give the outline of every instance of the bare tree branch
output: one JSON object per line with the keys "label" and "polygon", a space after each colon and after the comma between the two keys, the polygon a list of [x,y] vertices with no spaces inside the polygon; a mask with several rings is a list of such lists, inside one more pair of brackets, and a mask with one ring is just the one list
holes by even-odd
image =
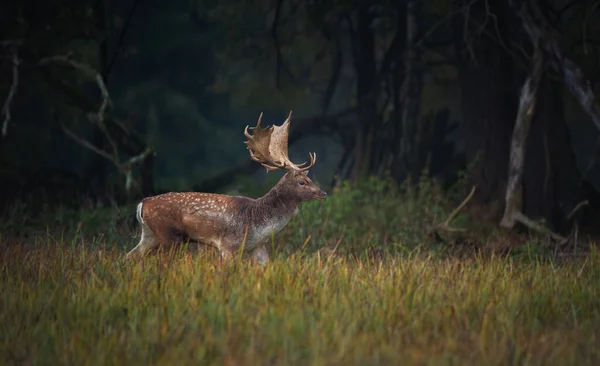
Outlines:
{"label": "bare tree branch", "polygon": [[527,217],[527,216],[520,212],[514,212],[513,217],[514,221],[519,222],[530,229],[540,233],[545,234],[549,236],[561,245],[566,244],[570,239],[562,236],[553,232],[544,226],[537,223]]}
{"label": "bare tree branch", "polygon": [[551,49],[556,59],[555,68],[562,72],[564,84],[568,89],[576,98],[586,113],[591,117],[592,121],[599,130],[600,128],[600,107],[597,102],[589,81],[585,79],[581,71],[574,62],[565,57],[563,57],[558,49],[558,45],[553,42]]}
{"label": "bare tree branch", "polygon": [[43,59],[39,61],[39,65],[45,65],[49,63],[56,62],[63,63],[90,75],[95,79],[102,96],[102,102],[97,113],[95,115],[91,113],[87,115],[91,122],[98,125],[100,129],[104,134],[111,146],[113,156],[117,165],[119,164],[119,157],[117,145],[107,130],[105,123],[105,113],[109,105],[112,105],[109,94],[103,79],[100,73],[88,65],[76,61],[70,58],[70,54],[63,56],[54,56]]}
{"label": "bare tree branch", "polygon": [[102,95],[102,102],[98,112],[95,117],[92,113],[88,114],[88,118],[93,122],[97,123],[99,127],[106,137],[110,144],[112,149],[113,155],[117,163],[119,162],[119,155],[117,145],[113,139],[110,135],[106,127],[105,120],[105,112],[110,102],[110,97],[105,84],[100,74],[96,72],[96,76],[95,78]]}
{"label": "bare tree branch", "polygon": [[72,59],[70,54],[59,56],[54,56],[43,58],[37,63],[42,66],[55,62],[62,63],[88,74],[94,78],[101,92],[103,101],[102,102],[97,113],[95,122],[104,123],[104,117],[107,107],[112,104],[110,97],[104,82],[100,73],[88,65],[74,60]]}
{"label": "bare tree branch", "polygon": [[87,113],[88,119],[99,127],[109,142],[112,150],[111,154],[95,146],[84,138],[78,136],[61,123],[61,127],[66,134],[82,146],[112,162],[115,166],[126,178],[125,187],[128,193],[132,186],[138,186],[132,176],[132,165],[140,162],[154,152],[149,146],[139,154],[130,158],[127,162],[121,163],[117,144],[110,135],[105,123],[105,114],[109,106],[112,105],[108,91],[101,75],[94,69],[88,65],[71,59],[69,54],[62,56],[52,56],[41,59],[38,63],[40,65],[46,65],[52,63],[61,63],[76,69],[92,76],[95,80],[101,93],[102,101],[97,113]]}
{"label": "bare tree branch", "polygon": [[12,64],[12,81],[11,86],[9,92],[2,109],[2,113],[4,116],[2,127],[2,137],[5,138],[8,132],[8,127],[11,121],[11,113],[10,109],[11,107],[12,101],[17,91],[19,80],[19,66],[20,62],[17,51],[16,46],[11,47],[12,58],[11,56]]}
{"label": "bare tree branch", "polygon": [[[567,89],[573,94],[583,109],[590,117],[595,126],[600,130],[600,106],[596,100],[592,86],[589,80],[586,80],[580,68],[571,60],[565,56],[560,48],[557,39],[558,35],[552,29],[544,15],[535,2],[529,3],[530,7],[525,3],[518,2],[517,10],[522,20],[523,27],[532,39],[541,39],[540,45],[548,55],[550,65],[562,76],[562,80]],[[593,165],[595,161],[591,160],[589,167]],[[511,0],[511,1],[515,7],[515,0]],[[570,4],[577,3],[575,1]]]}
{"label": "bare tree branch", "polygon": [[[128,193],[132,185],[139,186],[132,178],[131,171],[132,165],[143,161],[154,152],[135,131],[129,129],[118,119],[113,116],[107,115],[107,110],[112,104],[107,88],[101,75],[93,68],[85,63],[79,62],[71,58],[71,54],[41,57],[30,49],[23,47],[19,49],[19,57],[13,52],[13,85],[2,110],[4,117],[3,130],[5,136],[8,124],[11,120],[10,106],[17,89],[19,65],[26,62],[35,66],[46,66],[52,64],[57,64],[75,69],[93,78],[98,86],[103,100],[97,108],[96,103],[74,88],[62,78],[56,76],[41,67],[38,70],[45,81],[64,94],[74,106],[84,112],[92,124],[96,124],[110,142],[112,154],[95,146],[85,139],[77,135],[63,124],[58,123],[66,135],[87,149],[112,162],[126,178],[126,188]],[[18,39],[0,41],[0,46],[13,47],[15,52],[18,46],[23,46],[23,41]],[[122,164],[119,159],[119,145],[131,158]],[[116,135],[117,141],[110,134],[106,122],[111,129],[111,134]],[[88,112],[97,109],[97,112]],[[32,62],[26,60],[37,60]]]}
{"label": "bare tree branch", "polygon": [[473,197],[476,190],[476,186],[473,186],[468,196],[461,202],[459,206],[454,209],[444,222],[436,226],[435,228],[443,231],[454,232],[464,232],[466,229],[455,228],[451,227],[450,224]]}
{"label": "bare tree branch", "polygon": [[98,72],[96,75],[96,81],[102,94],[102,96],[103,100],[101,105],[97,114],[98,121],[103,124],[104,124],[104,114],[110,102],[110,97],[108,91],[104,82],[101,75]]}
{"label": "bare tree branch", "polygon": [[589,205],[589,201],[588,200],[584,200],[576,205],[575,207],[570,213],[567,217],[568,220],[570,220],[578,210],[585,206]]}
{"label": "bare tree branch", "polygon": [[464,12],[467,12],[471,5],[480,0],[472,0],[460,8],[454,10],[448,13],[431,26],[428,30],[423,33],[415,43],[415,47],[419,48],[424,46],[425,41],[442,25],[448,21],[452,18]]}
{"label": "bare tree branch", "polygon": [[138,155],[132,157],[127,161],[121,165],[121,170],[124,171],[126,178],[125,188],[127,192],[131,191],[133,185],[137,186],[137,182],[133,178],[132,173],[132,169],[133,165],[139,163],[143,162],[146,158],[154,153],[153,148],[147,147],[143,152]]}
{"label": "bare tree branch", "polygon": [[542,74],[543,63],[543,55],[539,46],[540,38],[533,39],[534,45],[534,49],[533,64],[531,73],[527,78],[522,88],[519,103],[519,107],[515,124],[511,140],[511,147],[509,164],[508,181],[506,191],[504,216],[501,221],[500,226],[507,228],[512,228],[515,223],[515,214],[522,210],[522,177],[525,158],[526,146],[526,142],[529,130],[534,113],[535,108],[537,91]]}
{"label": "bare tree branch", "polygon": [[[74,107],[86,112],[97,108],[96,103],[90,100],[78,90],[72,87],[62,79],[58,78],[47,72],[40,72],[45,81],[64,95]],[[114,116],[107,115],[103,117],[107,123],[107,127],[111,126],[116,132],[117,130],[120,137],[120,143],[126,150],[129,155],[134,155],[140,153],[146,146],[146,145],[142,137],[134,131],[127,128],[123,122]],[[132,142],[134,146],[128,145],[128,142]]]}
{"label": "bare tree branch", "polygon": [[125,185],[126,191],[130,191],[133,186],[138,186],[132,176],[132,166],[145,160],[145,159],[154,152],[150,147],[146,148],[143,152],[138,155],[132,157],[124,163],[120,163],[114,156],[90,143],[90,142],[74,133],[61,123],[60,126],[67,135],[82,146],[103,157],[115,165],[120,172],[125,176],[126,181]]}
{"label": "bare tree branch", "polygon": [[111,155],[105,151],[97,147],[87,140],[79,136],[66,127],[64,124],[60,123],[61,128],[65,133],[65,134],[84,147],[99,155],[103,157],[112,163],[117,164],[117,163]]}
{"label": "bare tree branch", "polygon": [[[600,130],[600,107],[597,102],[590,83],[584,76],[581,70],[575,62],[564,56],[559,46],[557,39],[558,35],[550,31],[550,26],[544,17],[543,13],[537,6],[535,2],[531,2],[531,11],[524,3],[519,10],[523,26],[531,38],[538,38],[542,40],[541,45],[543,49],[549,56],[550,65],[562,75],[563,82],[567,88],[575,97],[584,110],[591,118],[596,127]],[[535,15],[536,22],[532,16]]]}

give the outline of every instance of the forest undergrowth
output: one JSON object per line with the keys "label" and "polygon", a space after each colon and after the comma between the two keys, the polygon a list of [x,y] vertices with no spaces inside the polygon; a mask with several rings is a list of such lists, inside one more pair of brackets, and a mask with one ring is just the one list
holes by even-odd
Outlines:
{"label": "forest undergrowth", "polygon": [[600,360],[600,256],[593,247],[585,256],[559,262],[543,237],[529,235],[509,236],[459,213],[451,226],[468,229],[465,233],[433,235],[432,228],[445,220],[461,198],[457,192],[444,192],[425,177],[415,184],[396,187],[391,181],[371,179],[356,187],[342,183],[325,201],[305,204],[288,226],[269,243],[272,261],[265,269],[239,258],[229,265],[219,264],[213,251],[175,250],[134,263],[125,261],[124,254],[138,242],[131,227],[132,207],[100,207],[90,204],[79,209],[42,210],[38,216],[27,215],[26,203],[15,206],[2,220],[0,252],[0,363],[4,365],[211,364],[245,365],[268,364],[439,364],[532,365],[597,364]]}

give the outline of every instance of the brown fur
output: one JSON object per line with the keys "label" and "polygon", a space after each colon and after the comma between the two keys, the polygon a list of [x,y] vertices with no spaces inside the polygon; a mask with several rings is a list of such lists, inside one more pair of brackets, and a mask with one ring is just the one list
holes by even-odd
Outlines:
{"label": "brown fur", "polygon": [[178,245],[187,239],[217,248],[223,259],[229,259],[234,251],[238,250],[241,246],[263,265],[269,261],[264,242],[283,228],[296,213],[299,206],[302,202],[326,198],[326,193],[319,189],[304,172],[291,171],[285,174],[275,186],[265,195],[256,199],[246,197],[194,192],[168,193],[146,198],[138,204],[137,219],[142,229],[142,234],[139,244],[128,253],[128,257],[138,254],[142,256],[153,249],[170,245]]}

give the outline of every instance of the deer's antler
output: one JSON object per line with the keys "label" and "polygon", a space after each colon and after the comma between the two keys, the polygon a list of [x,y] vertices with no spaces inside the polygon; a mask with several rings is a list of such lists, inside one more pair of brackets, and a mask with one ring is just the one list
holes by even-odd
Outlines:
{"label": "deer's antler", "polygon": [[[316,153],[309,153],[310,159],[310,163],[305,162],[299,165],[294,164],[289,160],[288,153],[288,140],[291,117],[292,112],[290,111],[289,116],[281,126],[273,126],[266,128],[261,128],[261,124],[263,113],[260,114],[256,127],[252,127],[246,126],[244,133],[248,140],[244,142],[250,152],[251,159],[260,163],[265,167],[267,171],[280,169],[291,170],[302,172],[307,171],[314,166],[316,159]],[[253,130],[253,135],[248,134],[248,129]]]}

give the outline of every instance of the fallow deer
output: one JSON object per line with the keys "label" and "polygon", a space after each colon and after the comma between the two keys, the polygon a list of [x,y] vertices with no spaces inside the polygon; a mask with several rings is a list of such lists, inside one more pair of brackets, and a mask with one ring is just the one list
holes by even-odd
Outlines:
{"label": "fallow deer", "polygon": [[275,186],[262,197],[255,199],[247,197],[195,192],[172,192],[145,198],[137,205],[136,217],[142,231],[139,244],[127,254],[128,259],[135,255],[143,256],[153,249],[170,245],[178,245],[187,239],[191,241],[215,247],[223,260],[229,260],[241,247],[263,266],[268,263],[269,258],[265,245],[267,240],[286,226],[290,219],[297,214],[299,206],[302,202],[325,199],[326,193],[314,184],[307,174],[316,162],[316,153],[309,153],[310,161],[299,165],[292,163],[288,157],[288,138],[291,113],[281,126],[261,128],[262,112],[255,127],[249,129],[254,133],[250,136],[247,125],[243,133],[248,140],[244,142],[249,150],[251,159],[261,164],[268,171],[282,169],[287,171]]}

